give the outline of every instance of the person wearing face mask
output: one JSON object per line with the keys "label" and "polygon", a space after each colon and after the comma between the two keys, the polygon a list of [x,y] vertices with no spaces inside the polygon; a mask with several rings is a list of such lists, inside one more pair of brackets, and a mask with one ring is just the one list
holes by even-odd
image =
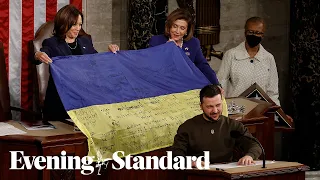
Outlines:
{"label": "person wearing face mask", "polygon": [[221,63],[218,73],[218,78],[225,92],[225,97],[237,97],[243,92],[251,86],[252,84],[257,83],[276,104],[280,105],[279,99],[278,82],[278,75],[275,60],[273,55],[264,49],[264,47],[260,44],[264,36],[266,26],[265,22],[262,18],[258,17],[251,17],[246,21],[245,26],[245,34],[246,40],[236,47],[231,49],[226,52]]}
{"label": "person wearing face mask", "polygon": [[152,36],[149,42],[149,47],[152,47],[163,44],[167,42],[171,42],[175,43],[178,47],[182,49],[189,58],[199,69],[207,78],[212,84],[219,84],[216,74],[209,65],[207,61],[203,55],[201,51],[200,44],[199,40],[193,36],[194,26],[193,18],[189,11],[179,8],[170,13],[167,19],[165,26],[165,33],[162,35],[158,35]]}
{"label": "person wearing face mask", "polygon": [[[42,48],[37,52],[35,53],[34,57],[37,64],[45,63],[48,64],[52,63],[52,57],[61,56],[75,55],[92,54],[97,52],[93,46],[91,38],[90,38],[82,31],[83,15],[77,8],[72,5],[66,5],[59,10],[55,16],[54,20],[54,24],[53,37],[44,40],[42,44]],[[43,110],[43,118],[47,120],[57,120],[68,119],[69,117],[61,101],[52,78],[50,75],[49,78]],[[116,53],[119,49],[118,45],[111,44],[107,47],[111,52]]]}
{"label": "person wearing face mask", "polygon": [[[247,138],[242,137],[236,139],[232,138],[230,132],[236,131],[246,135],[244,136],[252,137],[252,136],[240,121],[234,120],[222,115],[222,95],[220,89],[217,85],[208,85],[200,90],[200,108],[202,109],[203,113],[192,118],[180,125],[174,138],[174,142],[172,146],[172,152],[173,156],[203,156],[204,151],[209,151],[210,155],[210,163],[229,162],[233,160],[233,151],[235,147],[240,147],[245,155],[239,159],[238,164],[241,165],[249,165],[253,164],[255,159],[256,159],[261,155],[262,151],[257,143]],[[193,161],[193,166],[196,164]]]}

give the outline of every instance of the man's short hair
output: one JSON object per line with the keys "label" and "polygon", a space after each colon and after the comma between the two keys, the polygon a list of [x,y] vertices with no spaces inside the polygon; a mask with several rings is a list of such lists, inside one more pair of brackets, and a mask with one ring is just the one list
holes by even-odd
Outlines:
{"label": "man's short hair", "polygon": [[202,88],[200,92],[200,102],[203,103],[203,99],[204,97],[208,97],[210,98],[220,94],[221,96],[221,91],[218,85],[212,84],[210,85],[208,85]]}
{"label": "man's short hair", "polygon": [[266,23],[265,25],[265,20],[263,18],[259,17],[252,17],[248,19],[247,18],[244,29],[247,30],[249,22],[250,23],[262,23],[265,28]]}

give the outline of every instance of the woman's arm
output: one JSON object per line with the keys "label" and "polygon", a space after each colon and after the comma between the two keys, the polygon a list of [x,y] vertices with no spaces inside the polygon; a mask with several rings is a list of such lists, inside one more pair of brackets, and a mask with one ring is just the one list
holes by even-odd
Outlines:
{"label": "woman's arm", "polygon": [[276,65],[275,60],[272,54],[269,60],[270,60],[270,73],[269,80],[267,88],[267,94],[276,104],[280,106],[280,102],[278,98],[279,98],[278,83],[278,74]]}
{"label": "woman's arm", "polygon": [[51,50],[51,49],[47,39],[45,39],[42,44],[42,46],[39,52],[38,50],[34,55],[34,58],[37,65],[42,63],[46,63],[47,64],[52,63],[52,61],[50,57],[49,57],[51,53],[50,54]]}
{"label": "woman's arm", "polygon": [[[227,51],[224,55],[219,69],[217,75],[217,76],[222,87],[226,92],[228,90],[227,85],[230,77],[231,65],[232,60],[232,56],[230,52],[231,51]],[[226,93],[227,95],[227,92]]]}
{"label": "woman's arm", "polygon": [[219,82],[217,78],[216,74],[212,69],[203,55],[200,47],[200,43],[198,39],[196,39],[197,42],[196,47],[197,49],[194,63],[207,78],[212,84],[219,84]]}
{"label": "woman's arm", "polygon": [[152,36],[149,41],[149,47],[153,47],[156,46],[156,42],[154,36]]}

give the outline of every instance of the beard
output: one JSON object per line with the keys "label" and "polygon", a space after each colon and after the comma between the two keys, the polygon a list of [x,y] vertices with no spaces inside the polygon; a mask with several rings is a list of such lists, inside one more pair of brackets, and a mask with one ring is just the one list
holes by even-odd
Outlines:
{"label": "beard", "polygon": [[[219,115],[218,119],[216,120],[212,118],[204,112],[203,111],[204,116],[209,120],[212,121],[216,121],[220,119],[221,112]],[[215,115],[219,113],[213,113],[209,115]]]}

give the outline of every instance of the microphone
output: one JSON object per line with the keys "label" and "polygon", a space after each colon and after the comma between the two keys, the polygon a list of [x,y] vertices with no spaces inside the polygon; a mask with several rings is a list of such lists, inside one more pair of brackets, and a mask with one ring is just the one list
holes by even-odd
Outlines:
{"label": "microphone", "polygon": [[250,62],[253,63],[253,60],[251,58]]}
{"label": "microphone", "polygon": [[247,130],[247,128],[243,134],[238,131],[234,130],[231,131],[230,134],[231,137],[236,139],[243,136],[244,137],[245,137],[256,142],[260,147],[262,151],[263,159],[263,163],[262,168],[266,168],[265,163],[265,152],[263,146],[261,144],[256,138],[247,136],[245,134]]}

